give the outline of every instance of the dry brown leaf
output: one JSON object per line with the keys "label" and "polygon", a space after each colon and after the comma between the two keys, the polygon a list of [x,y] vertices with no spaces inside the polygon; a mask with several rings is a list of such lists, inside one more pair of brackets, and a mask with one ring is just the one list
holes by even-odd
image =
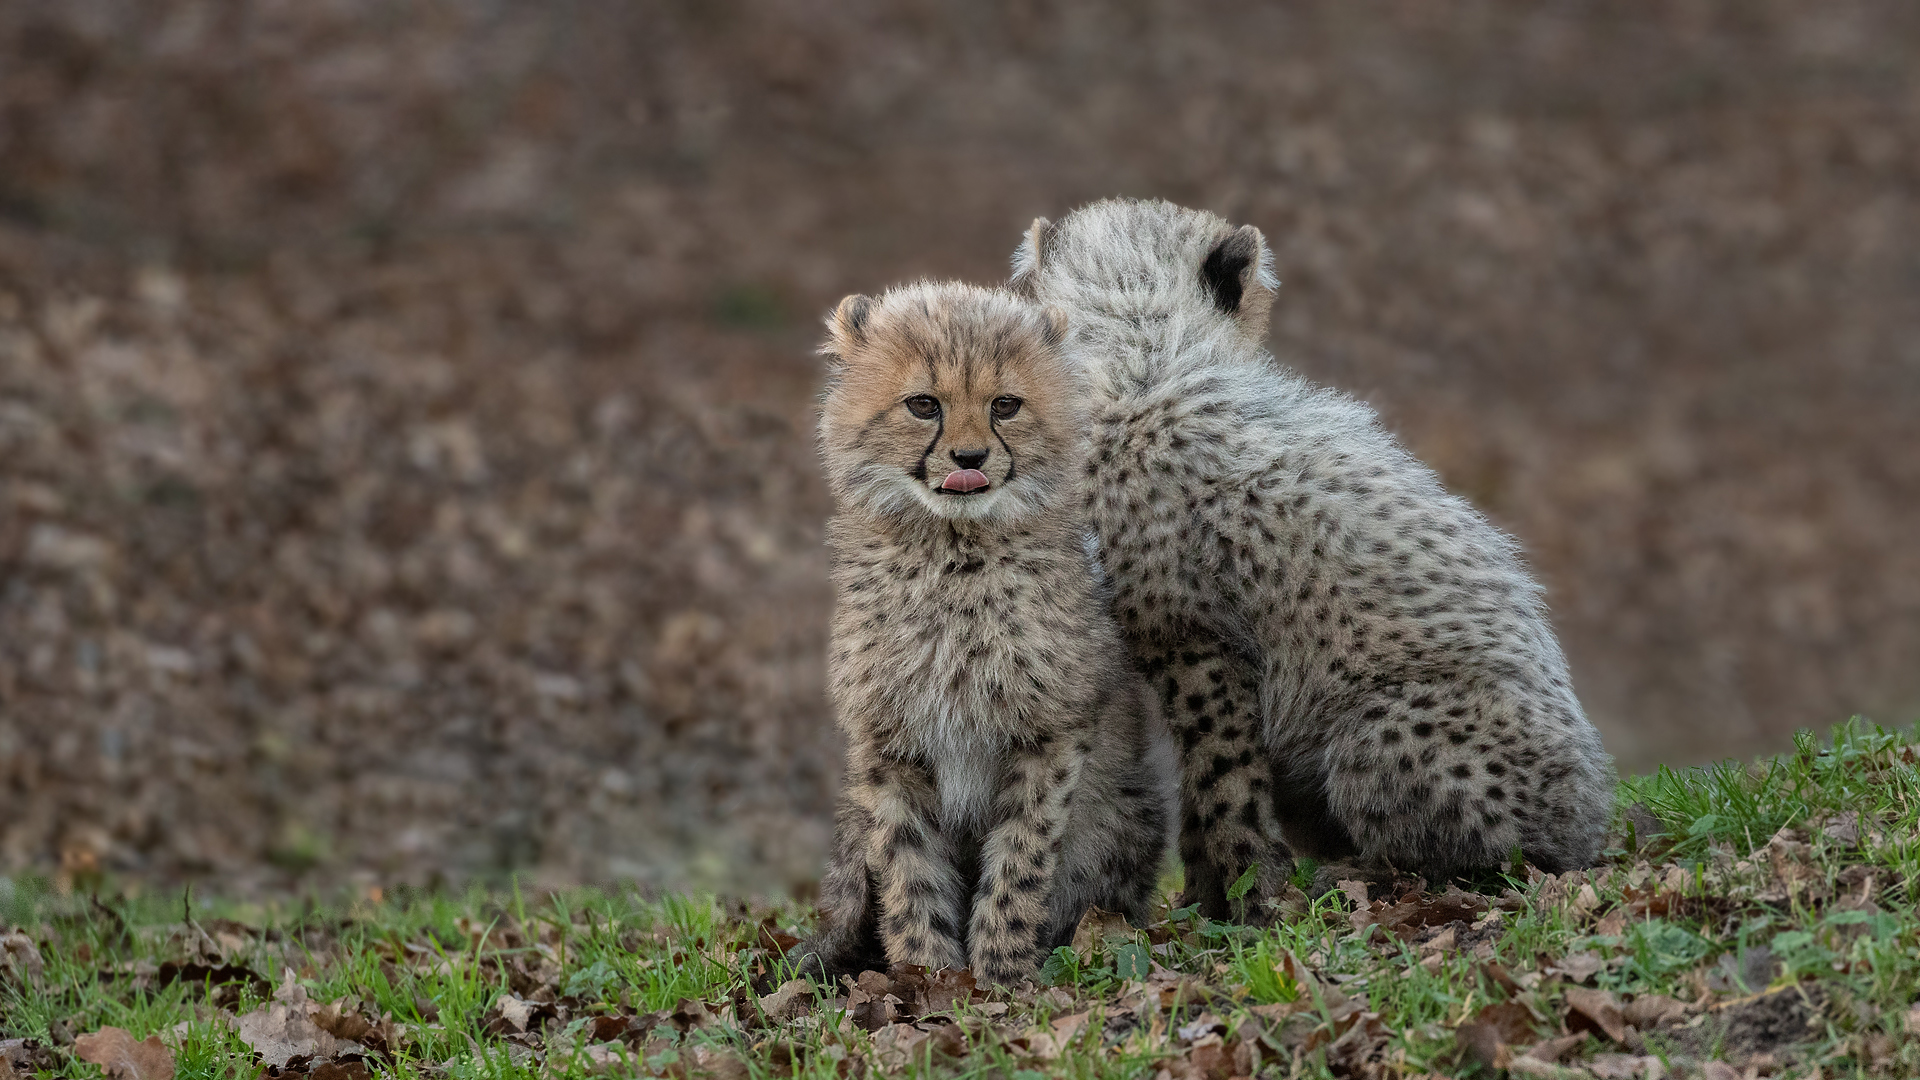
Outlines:
{"label": "dry brown leaf", "polygon": [[1405,940],[1411,940],[1419,930],[1431,927],[1442,927],[1454,922],[1471,922],[1492,906],[1488,898],[1450,886],[1444,893],[1438,896],[1419,896],[1403,900],[1375,914],[1376,921]]}
{"label": "dry brown leaf", "polygon": [[1249,1006],[1248,1011],[1255,1016],[1272,1021],[1282,1020],[1296,1013],[1304,1012],[1315,1008],[1304,995],[1300,999],[1290,1002],[1282,1002]]}
{"label": "dry brown leaf", "polygon": [[173,1054],[155,1034],[144,1040],[137,1040],[126,1030],[110,1026],[93,1033],[78,1036],[73,1043],[73,1053],[81,1059],[101,1066],[109,1080],[172,1080],[176,1069]]}
{"label": "dry brown leaf", "polygon": [[1185,1076],[1191,1080],[1228,1080],[1233,1074],[1235,1048],[1227,1046],[1216,1036],[1201,1044],[1197,1044],[1190,1049],[1185,1060]]}
{"label": "dry brown leaf", "polygon": [[[1327,1047],[1326,1056],[1329,1067],[1335,1076],[1348,1077],[1365,1075],[1372,1060],[1385,1046],[1391,1036],[1380,1014],[1368,1011],[1360,1011],[1351,1016],[1343,1032]],[[1336,1019],[1335,1027],[1339,1027],[1341,1021]]]}
{"label": "dry brown leaf", "polygon": [[915,1025],[924,1031],[928,1031],[933,1037],[934,1050],[941,1055],[955,1058],[964,1056],[967,1052],[969,1040],[967,1030],[956,1023],[951,1022],[938,1024],[929,1022]]}
{"label": "dry brown leaf", "polygon": [[680,998],[667,1018],[675,1029],[683,1033],[701,1029],[717,1024],[719,1020],[705,1002],[694,999]]}
{"label": "dry brown leaf", "polygon": [[988,995],[977,988],[976,981],[970,969],[944,969],[928,974],[920,1005],[923,1015],[935,1015],[951,1011],[955,1006],[983,1000]]}
{"label": "dry brown leaf", "polygon": [[1088,1020],[1089,1012],[1080,1012],[1054,1019],[1047,1028],[1036,1028],[1024,1037],[1026,1047],[1029,1054],[1042,1060],[1052,1060],[1058,1057],[1078,1036]]}
{"label": "dry brown leaf", "polygon": [[1663,1080],[1666,1075],[1665,1066],[1658,1057],[1629,1055],[1614,1053],[1602,1053],[1585,1062],[1586,1069],[1598,1080]]}
{"label": "dry brown leaf", "polygon": [[390,1015],[384,1015],[377,1020],[360,1011],[358,1004],[351,999],[343,999],[317,1008],[309,1014],[316,1026],[342,1040],[357,1043],[374,1052],[391,1052],[398,1048],[405,1029],[393,1022]]}
{"label": "dry brown leaf", "polygon": [[1568,954],[1552,964],[1544,967],[1542,971],[1543,975],[1552,976],[1557,975],[1575,982],[1586,982],[1606,966],[1604,959],[1597,954],[1589,951],[1580,951]]}
{"label": "dry brown leaf", "polygon": [[899,999],[903,1013],[916,1013],[924,1000],[931,983],[931,979],[925,967],[913,964],[897,963],[889,966],[886,975],[888,992]]}
{"label": "dry brown leaf", "polygon": [[1505,1068],[1514,1056],[1512,1047],[1532,1041],[1534,1018],[1525,1006],[1517,1002],[1507,1002],[1483,1007],[1472,1019],[1455,1029],[1456,1044],[1464,1058],[1489,1069]]}
{"label": "dry brown leaf", "polygon": [[1789,827],[1781,827],[1756,854],[1756,858],[1763,853],[1776,885],[1762,892],[1758,898],[1764,901],[1775,902],[1786,899],[1803,891],[1816,890],[1824,885],[1823,875],[1812,865],[1812,849],[1805,832]]}
{"label": "dry brown leaf", "polygon": [[601,1041],[582,1047],[581,1054],[585,1057],[591,1072],[597,1074],[634,1075],[641,1071],[639,1067],[640,1063],[633,1051],[620,1042]]}
{"label": "dry brown leaf", "polygon": [[966,1053],[967,1040],[965,1031],[957,1023],[916,1025],[895,1023],[874,1034],[873,1045],[876,1063],[890,1072],[903,1070],[924,1059],[929,1054],[941,1057],[960,1057]]}
{"label": "dry brown leaf", "polygon": [[1176,1035],[1181,1041],[1196,1042],[1210,1036],[1225,1035],[1226,1025],[1219,1017],[1210,1012],[1202,1012],[1193,1022],[1179,1026],[1176,1031]]}
{"label": "dry brown leaf", "polygon": [[12,930],[0,935],[0,978],[7,978],[32,986],[38,986],[44,967],[44,961],[31,938],[22,931]]}
{"label": "dry brown leaf", "polygon": [[1688,1006],[1675,998],[1656,994],[1640,994],[1623,1007],[1623,1016],[1627,1023],[1643,1031],[1650,1031],[1663,1024],[1681,1019],[1688,1013]]}
{"label": "dry brown leaf", "polygon": [[1455,1028],[1456,1050],[1462,1061],[1471,1062],[1484,1069],[1504,1069],[1511,1059],[1510,1047],[1499,1038],[1498,1030],[1492,1025],[1470,1021]]}
{"label": "dry brown leaf", "polygon": [[1484,1007],[1474,1016],[1474,1022],[1490,1026],[1501,1041],[1511,1045],[1524,1044],[1532,1040],[1536,1022],[1531,1012],[1522,1003],[1510,1001]]}
{"label": "dry brown leaf", "polygon": [[1674,863],[1661,878],[1660,886],[1662,890],[1674,893],[1687,893],[1696,887],[1696,872],[1691,868]]}
{"label": "dry brown leaf", "polygon": [[846,1004],[849,1018],[853,1024],[869,1032],[876,1032],[894,1022],[900,1011],[901,999],[890,992],[891,981],[885,973],[870,970],[861,972],[857,980],[842,979],[849,989]]}
{"label": "dry brown leaf", "polygon": [[552,1004],[525,1000],[507,992],[502,992],[496,998],[484,1023],[486,1030],[494,1034],[524,1033],[530,1030],[538,1030],[540,1019],[556,1017],[557,1012]]}
{"label": "dry brown leaf", "polygon": [[747,1064],[736,1054],[728,1050],[707,1046],[696,1046],[675,1065],[669,1068],[668,1075],[690,1078],[706,1078],[710,1080],[745,1080],[751,1074]]}
{"label": "dry brown leaf", "polygon": [[1524,987],[1505,966],[1497,962],[1488,961],[1478,964],[1477,970],[1481,978],[1498,987],[1509,997],[1518,995]]}
{"label": "dry brown leaf", "polygon": [[[1350,1011],[1357,1007],[1338,986],[1321,980],[1292,951],[1283,951],[1275,966],[1277,971],[1302,991],[1295,1004],[1296,1008],[1326,1008],[1329,1013],[1339,1013],[1343,1010]],[[1190,996],[1185,1000],[1195,1000]]]}
{"label": "dry brown leaf", "polygon": [[1626,907],[1616,909],[1602,918],[1595,924],[1594,933],[1599,936],[1606,937],[1617,937],[1624,934],[1631,913]]}
{"label": "dry brown leaf", "polygon": [[59,1070],[59,1062],[51,1047],[33,1039],[13,1038],[0,1040],[0,1063],[12,1068],[18,1076],[29,1077],[40,1071],[54,1072]]}
{"label": "dry brown leaf", "polygon": [[1457,941],[1457,934],[1453,926],[1449,925],[1438,934],[1420,945],[1421,965],[1430,971],[1437,971],[1444,962],[1447,956],[1455,950]]}
{"label": "dry brown leaf", "polygon": [[1551,1063],[1557,1063],[1564,1059],[1567,1054],[1578,1048],[1591,1037],[1587,1032],[1582,1031],[1540,1042],[1527,1051],[1524,1056],[1531,1059]]}
{"label": "dry brown leaf", "polygon": [[1617,1043],[1626,1039],[1626,1022],[1618,998],[1610,992],[1580,987],[1572,987],[1565,992],[1568,1007],[1567,1024],[1570,1030],[1590,1030],[1603,1035]]}
{"label": "dry brown leaf", "polygon": [[914,1063],[920,1046],[931,1038],[930,1034],[908,1024],[894,1024],[883,1027],[874,1033],[872,1046],[875,1063],[888,1072],[902,1071]]}
{"label": "dry brown leaf", "polygon": [[1132,943],[1138,933],[1128,922],[1124,915],[1104,910],[1096,906],[1089,909],[1081,918],[1074,932],[1071,946],[1083,961],[1091,961],[1097,948],[1111,949],[1115,945]]}
{"label": "dry brown leaf", "polygon": [[783,957],[795,946],[799,944],[800,938],[781,930],[773,916],[768,916],[759,923],[758,938],[759,946],[767,950],[772,956]]}
{"label": "dry brown leaf", "polygon": [[782,1023],[806,1012],[811,1002],[813,991],[811,983],[804,979],[794,979],[781,984],[774,992],[758,999],[759,1008],[769,1023]]}
{"label": "dry brown leaf", "polygon": [[284,1068],[293,1057],[331,1058],[346,1052],[364,1052],[365,1048],[354,1042],[339,1039],[314,1023],[311,1016],[317,1009],[289,969],[272,1002],[238,1018],[236,1027],[239,1037],[252,1048],[265,1064]]}
{"label": "dry brown leaf", "polygon": [[1909,1034],[1920,1034],[1920,1003],[1908,1008],[1902,1019],[1903,1031]]}
{"label": "dry brown leaf", "polygon": [[1843,869],[1837,876],[1837,881],[1847,889],[1848,898],[1857,901],[1868,901],[1873,898],[1886,872],[1876,867],[1859,864],[1854,864]]}

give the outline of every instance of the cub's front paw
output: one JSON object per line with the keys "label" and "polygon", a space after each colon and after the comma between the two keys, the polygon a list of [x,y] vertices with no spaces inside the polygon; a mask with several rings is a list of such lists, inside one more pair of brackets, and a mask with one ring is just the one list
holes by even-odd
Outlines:
{"label": "cub's front paw", "polygon": [[888,961],[895,964],[902,963],[918,965],[932,971],[948,968],[957,969],[969,966],[966,952],[959,942],[944,937],[928,941],[906,942],[888,950]]}
{"label": "cub's front paw", "polygon": [[1019,947],[1000,949],[989,946],[974,949],[972,967],[977,984],[984,987],[997,985],[1011,987],[1037,976],[1040,964],[1031,947]]}
{"label": "cub's front paw", "polygon": [[1228,891],[1229,895],[1242,885],[1247,887],[1238,899],[1228,899],[1233,920],[1248,925],[1262,927],[1270,926],[1280,918],[1281,908],[1300,891],[1291,881],[1296,867],[1290,858],[1276,863],[1270,868],[1263,864],[1252,869],[1252,879],[1249,883],[1244,875]]}
{"label": "cub's front paw", "polygon": [[1296,865],[1290,856],[1278,855],[1265,862],[1247,866],[1231,877],[1207,863],[1197,863],[1188,869],[1188,886],[1176,900],[1175,907],[1198,906],[1200,914],[1213,921],[1239,923],[1256,926],[1270,926],[1279,916],[1275,901],[1283,903],[1299,891],[1291,884]]}

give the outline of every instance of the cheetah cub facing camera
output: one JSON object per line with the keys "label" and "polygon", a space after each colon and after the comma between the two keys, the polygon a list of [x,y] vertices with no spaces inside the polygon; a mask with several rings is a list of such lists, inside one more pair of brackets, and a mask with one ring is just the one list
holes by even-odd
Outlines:
{"label": "cheetah cub facing camera", "polygon": [[1120,621],[1136,660],[1156,684],[1182,756],[1181,844],[1189,895],[1212,918],[1230,917],[1226,888],[1253,863],[1264,896],[1283,887],[1294,853],[1441,876],[1500,865],[1514,849],[1549,871],[1589,866],[1598,854],[1611,803],[1612,767],[1571,688],[1567,666],[1516,545],[1397,444],[1365,406],[1283,370],[1261,346],[1275,287],[1260,231],[1167,203],[1110,199],[1033,227],[1014,258],[1013,291],[1067,311],[1074,330],[1068,350],[1088,369],[1094,394],[1088,500]]}
{"label": "cheetah cub facing camera", "polygon": [[1085,458],[1086,390],[1060,352],[1065,318],[1001,292],[956,284],[921,284],[844,300],[829,320],[831,372],[818,431],[836,507],[828,532],[835,595],[828,682],[849,754],[834,851],[822,888],[823,929],[795,955],[801,972],[828,976],[902,962],[937,968],[971,966],[982,984],[1030,977],[1049,950],[1066,942],[1090,904],[1144,918],[1170,826],[1173,768],[1170,745],[1156,744],[1153,698],[1126,655],[1087,553],[1079,480]]}

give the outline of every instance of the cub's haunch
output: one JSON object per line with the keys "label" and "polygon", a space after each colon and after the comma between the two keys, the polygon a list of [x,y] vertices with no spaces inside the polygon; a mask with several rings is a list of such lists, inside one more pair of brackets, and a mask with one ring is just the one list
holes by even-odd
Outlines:
{"label": "cub's haunch", "polygon": [[1183,759],[1181,846],[1192,901],[1211,917],[1227,917],[1226,885],[1257,862],[1263,893],[1282,887],[1294,852],[1442,875],[1500,865],[1515,849],[1546,870],[1591,865],[1609,819],[1612,767],[1580,706],[1536,586],[1511,541],[1396,443],[1361,402],[1311,386],[1261,348],[1275,289],[1260,231],[1164,202],[1107,200],[1033,227],[1014,257],[1014,291],[1066,310],[1074,332],[1067,351],[1088,370],[1093,395],[1088,507],[1114,591],[1114,609],[1136,658],[1157,686]]}
{"label": "cub's haunch", "polygon": [[1066,941],[1090,904],[1143,918],[1166,841],[1173,797],[1171,748],[1160,742],[1151,694],[1130,666],[1087,547],[1079,480],[1086,459],[1087,387],[1059,351],[1066,330],[1063,316],[1001,292],[956,284],[924,283],[844,300],[829,320],[830,374],[818,433],[836,509],[828,530],[835,598],[828,682],[849,754],[834,851],[822,887],[822,930],[796,953],[801,970],[827,976],[903,962],[938,968],[971,966],[983,984],[1029,977],[1047,952]]}

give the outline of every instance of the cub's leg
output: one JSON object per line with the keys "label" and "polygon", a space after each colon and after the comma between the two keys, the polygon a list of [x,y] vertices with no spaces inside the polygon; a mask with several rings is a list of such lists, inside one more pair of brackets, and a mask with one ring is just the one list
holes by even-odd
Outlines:
{"label": "cub's leg", "polygon": [[851,796],[868,808],[874,825],[868,835],[866,860],[873,873],[879,904],[879,935],[889,962],[919,964],[931,970],[966,967],[968,958],[961,932],[967,883],[961,881],[951,840],[941,829],[938,816],[939,802],[935,777],[926,767],[908,762],[880,758],[864,765]]}
{"label": "cub's leg", "polygon": [[1371,862],[1442,877],[1465,868],[1497,866],[1523,841],[1546,807],[1532,775],[1539,757],[1510,698],[1497,692],[1465,690],[1444,684],[1409,683],[1362,699],[1351,724],[1328,749],[1330,807]]}
{"label": "cub's leg", "polygon": [[[873,871],[869,867],[868,850],[875,821],[866,807],[843,795],[837,814],[834,848],[821,883],[819,904],[821,915],[819,930],[789,954],[785,967],[795,976],[829,983],[839,975],[887,967],[886,951],[879,934],[879,906]],[[761,993],[771,988],[771,979],[757,989]]]}
{"label": "cub's leg", "polygon": [[[1048,926],[1038,939],[1038,955],[1043,959],[1053,949],[1070,943],[1081,920],[1090,906],[1121,914],[1136,928],[1152,924],[1152,910],[1167,834],[1167,817],[1154,791],[1139,799],[1125,798],[1105,809],[1108,820],[1092,824],[1076,815],[1070,818],[1068,843],[1058,870],[1057,892],[1050,902]],[[1083,780],[1080,800],[1091,799],[1090,780]]]}
{"label": "cub's leg", "polygon": [[1069,812],[1066,839],[1055,874],[1056,883],[1049,907],[1049,925],[1037,941],[1041,958],[1069,942],[1090,905],[1122,914],[1136,927],[1147,927],[1166,849],[1177,783],[1177,757],[1170,739],[1162,737],[1155,703],[1143,677],[1128,671],[1105,695],[1095,712],[1097,733]]}
{"label": "cub's leg", "polygon": [[[1181,778],[1179,846],[1187,880],[1182,905],[1199,904],[1201,913],[1211,919],[1265,921],[1267,910],[1260,901],[1282,890],[1294,865],[1275,816],[1271,761],[1259,743],[1261,716],[1258,675],[1253,665],[1210,636],[1194,633],[1175,646],[1140,656],[1141,667],[1161,696],[1166,722],[1179,750]],[[1259,868],[1246,904],[1229,902],[1226,891],[1256,862]]]}
{"label": "cub's leg", "polygon": [[1011,984],[1034,973],[1040,961],[1039,940],[1049,920],[1050,896],[1063,845],[1068,811],[1091,747],[1083,734],[1074,738],[1052,738],[1026,751],[1018,751],[1008,763],[995,802],[996,825],[988,832],[981,850],[981,876],[974,897],[969,936],[975,977],[983,984]]}

